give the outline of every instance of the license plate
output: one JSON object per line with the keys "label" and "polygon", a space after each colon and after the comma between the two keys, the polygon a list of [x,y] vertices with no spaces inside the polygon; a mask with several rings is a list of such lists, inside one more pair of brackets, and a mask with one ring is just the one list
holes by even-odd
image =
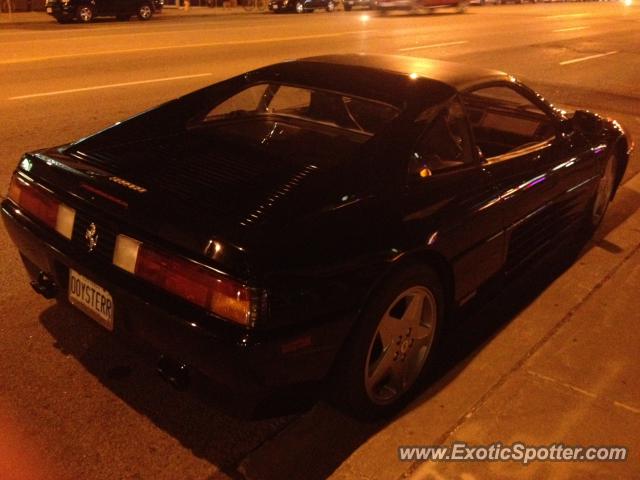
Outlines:
{"label": "license plate", "polygon": [[113,317],[114,305],[112,297],[108,291],[72,269],[69,269],[69,279],[68,298],[70,303],[109,330],[113,330]]}
{"label": "license plate", "polygon": [[273,7],[274,10],[276,10],[280,7],[276,4],[274,4]]}
{"label": "license plate", "polygon": [[47,7],[46,10],[47,13],[52,13],[53,11],[52,7]]}

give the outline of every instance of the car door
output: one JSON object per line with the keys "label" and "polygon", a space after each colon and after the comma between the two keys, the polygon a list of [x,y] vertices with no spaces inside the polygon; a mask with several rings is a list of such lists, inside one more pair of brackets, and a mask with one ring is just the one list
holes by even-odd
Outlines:
{"label": "car door", "polygon": [[97,11],[97,15],[102,15],[100,16],[109,15],[115,15],[117,12],[117,5],[120,0],[95,0],[94,4]]}
{"label": "car door", "polygon": [[502,207],[497,196],[493,177],[488,173],[475,153],[467,120],[460,100],[456,97],[443,105],[428,109],[416,121],[420,126],[420,134],[412,149],[408,163],[405,196],[403,204],[403,226],[411,244],[418,248],[425,248],[437,251],[450,260],[455,278],[455,299],[461,302],[474,293],[477,287],[499,270],[502,265],[504,248]]}
{"label": "car door", "polygon": [[514,268],[535,255],[550,241],[569,227],[577,206],[566,198],[566,184],[560,180],[571,170],[572,176],[576,178],[587,176],[590,166],[583,162],[575,162],[573,167],[562,169],[570,160],[570,151],[566,147],[558,119],[554,116],[553,111],[530,91],[512,82],[497,82],[473,88],[462,95],[466,112],[470,120],[474,140],[484,159],[485,167],[495,180],[504,208],[505,231],[507,240],[506,263],[507,270]]}

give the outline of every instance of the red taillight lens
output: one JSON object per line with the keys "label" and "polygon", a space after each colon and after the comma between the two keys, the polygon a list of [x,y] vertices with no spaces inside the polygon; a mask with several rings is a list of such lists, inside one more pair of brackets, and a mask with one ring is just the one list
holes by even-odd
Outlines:
{"label": "red taillight lens", "polygon": [[9,198],[17,204],[19,205],[20,201],[21,194],[23,187],[18,179],[16,175],[13,175],[10,182],[8,194],[8,198]]}
{"label": "red taillight lens", "polygon": [[35,217],[68,239],[72,238],[73,227],[76,213],[74,209],[58,201],[50,194],[38,187],[29,183],[15,175],[11,179],[8,196],[26,212]]}
{"label": "red taillight lens", "polygon": [[12,178],[9,190],[9,197],[23,209],[43,222],[52,228],[56,227],[59,203],[48,194],[33,186],[25,182],[14,175]]}
{"label": "red taillight lens", "polygon": [[139,250],[134,274],[197,305],[207,308],[209,291],[215,279],[204,272],[202,268],[196,265],[178,258],[173,258],[148,248],[142,245]]}
{"label": "red taillight lens", "polygon": [[182,258],[154,249],[123,235],[119,235],[114,253],[114,264],[155,285],[211,312],[245,326],[251,326],[255,320],[251,310],[251,294],[250,289],[235,281],[216,273],[211,270]]}

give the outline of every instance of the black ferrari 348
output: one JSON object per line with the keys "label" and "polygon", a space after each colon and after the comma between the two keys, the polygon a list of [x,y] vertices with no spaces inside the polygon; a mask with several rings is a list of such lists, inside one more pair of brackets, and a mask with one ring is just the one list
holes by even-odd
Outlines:
{"label": "black ferrari 348", "polygon": [[339,399],[357,414],[371,416],[389,413],[403,404],[429,367],[447,314],[466,302],[488,280],[511,271],[563,240],[594,229],[601,221],[625,171],[632,144],[619,123],[585,111],[563,112],[508,74],[445,62],[394,56],[340,55],[302,59],[264,67],[188,94],[73,143],[24,154],[12,178],[8,196],[2,203],[2,217],[39,294],[67,301],[110,330],[144,340],[165,356],[161,367],[176,384],[185,384],[190,371],[200,372],[237,395],[258,398],[283,388],[333,378]]}

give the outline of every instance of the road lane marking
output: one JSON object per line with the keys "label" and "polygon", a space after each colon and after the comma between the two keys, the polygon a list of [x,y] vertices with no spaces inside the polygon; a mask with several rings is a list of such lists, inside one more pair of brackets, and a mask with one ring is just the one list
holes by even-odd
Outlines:
{"label": "road lane marking", "polygon": [[[131,26],[124,28],[105,28],[97,30],[63,30],[55,34],[65,33],[65,36],[53,35],[46,37],[39,37],[38,41],[42,42],[57,41],[65,41],[77,39],[89,39],[120,38],[130,36],[150,35],[211,33],[211,27],[207,28],[203,28],[191,29],[186,26],[180,29],[164,30],[169,25],[160,25],[159,28],[152,29],[148,27],[143,30],[131,30]],[[270,28],[273,30],[283,30],[280,25],[269,24],[265,25],[260,22],[240,26],[234,25],[216,25],[216,31],[226,33],[231,30],[234,32],[243,31],[248,31],[255,32],[256,27]],[[15,36],[29,37],[32,41],[33,32],[4,32],[0,31],[0,40],[4,37]],[[15,40],[9,40],[2,43],[12,43],[25,42],[24,38]]]}
{"label": "road lane marking", "polygon": [[9,97],[8,100],[17,100],[41,97],[89,91],[137,85],[163,82],[180,80],[203,77],[212,75],[212,73],[202,73],[200,74],[188,75],[153,79],[147,80],[100,85],[96,86],[64,90],[40,93]]}
{"label": "road lane marking", "polygon": [[558,29],[553,30],[553,32],[565,32],[583,30],[589,28],[585,26],[576,26],[578,27],[573,27]]}
{"label": "road lane marking", "polygon": [[636,408],[633,407],[623,403],[622,402],[614,401],[614,405],[619,407],[637,414],[640,414],[640,409]]}
{"label": "road lane marking", "polygon": [[458,45],[464,44],[469,42],[467,41],[457,41],[453,42],[448,42],[432,44],[412,47],[410,47],[398,49],[400,52],[417,50],[424,49],[449,46]]}
{"label": "road lane marking", "polygon": [[557,15],[539,16],[538,18],[552,19],[557,18],[578,17],[590,16],[593,14],[589,13],[585,13],[563,14]]}
{"label": "road lane marking", "polygon": [[342,32],[294,36],[226,41],[199,43],[192,43],[181,45],[168,45],[155,47],[139,48],[92,52],[87,52],[46,56],[17,58],[6,60],[0,60],[0,65],[26,63],[67,58],[107,55],[111,55],[133,53],[179,49],[194,49],[202,47],[232,46],[252,44],[269,43],[287,42],[299,40],[325,38],[374,32],[376,30],[356,30]]}
{"label": "road lane marking", "polygon": [[604,53],[592,55],[584,57],[574,59],[561,62],[559,62],[559,65],[567,65],[585,61],[589,60],[603,57],[615,54],[619,52],[620,51],[612,51]]}

